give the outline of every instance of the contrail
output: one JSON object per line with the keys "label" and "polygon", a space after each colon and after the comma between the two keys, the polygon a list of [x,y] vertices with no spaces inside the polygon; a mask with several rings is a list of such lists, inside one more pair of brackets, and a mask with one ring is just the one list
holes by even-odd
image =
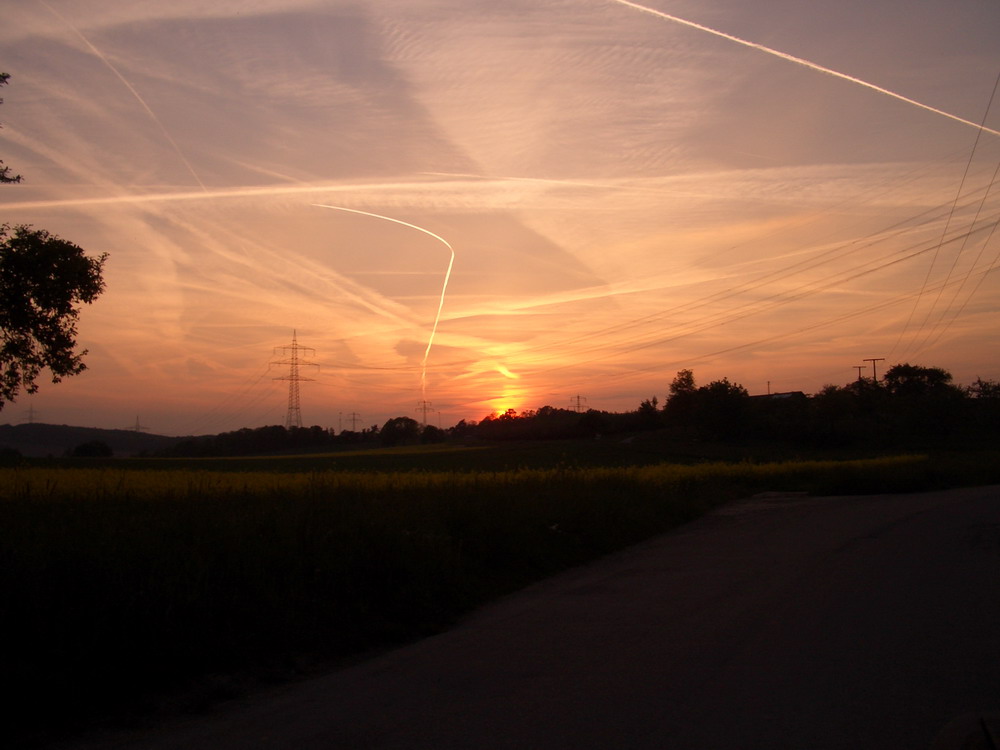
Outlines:
{"label": "contrail", "polygon": [[78,37],[97,58],[101,60],[130,92],[160,130],[162,134],[199,186],[204,190],[206,187],[176,142],[154,112],[147,104],[140,94],[97,47],[90,42],[81,32],[44,0],[38,0],[39,4],[47,9]]}
{"label": "contrail", "polygon": [[421,386],[422,396],[425,395],[426,377],[426,366],[436,333],[443,308],[446,292],[455,258],[455,251],[449,242],[442,237],[420,226],[394,218],[366,211],[337,206],[322,204],[309,204],[315,207],[347,212],[373,217],[408,227],[428,235],[444,244],[450,250],[450,259],[445,274],[438,305],[432,328],[424,354],[422,362],[421,377]]}
{"label": "contrail", "polygon": [[135,204],[179,202],[237,198],[278,197],[323,192],[351,193],[356,194],[361,191],[385,190],[389,189],[412,190],[418,187],[424,190],[429,183],[396,181],[381,183],[352,183],[337,185],[326,184],[314,185],[295,185],[243,187],[197,191],[191,190],[167,193],[147,193],[128,195],[11,202],[4,204],[5,209],[29,210],[55,208],[70,208],[88,206],[111,206]]}
{"label": "contrail", "polygon": [[617,3],[667,20],[717,36],[803,66],[856,84],[898,100],[994,135],[1000,136],[1000,131],[995,130],[909,98],[858,78],[825,67],[812,62],[721,31],[626,0],[611,0]]}

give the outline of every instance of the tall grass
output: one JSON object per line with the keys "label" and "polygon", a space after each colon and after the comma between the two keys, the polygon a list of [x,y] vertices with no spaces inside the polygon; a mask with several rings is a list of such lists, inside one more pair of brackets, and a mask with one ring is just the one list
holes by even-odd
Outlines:
{"label": "tall grass", "polygon": [[63,468],[0,468],[0,616],[6,681],[19,692],[7,710],[23,730],[59,718],[72,723],[124,705],[147,707],[153,696],[184,687],[209,674],[288,672],[303,657],[329,659],[435,632],[475,605],[542,577],[672,528],[724,501],[764,489],[836,493],[919,489],[940,480],[940,472],[924,456],[864,461],[531,469],[496,472],[319,472],[294,474]]}

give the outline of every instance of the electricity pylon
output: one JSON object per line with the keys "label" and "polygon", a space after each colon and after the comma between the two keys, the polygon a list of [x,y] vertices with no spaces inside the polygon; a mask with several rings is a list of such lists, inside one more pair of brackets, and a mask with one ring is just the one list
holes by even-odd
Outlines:
{"label": "electricity pylon", "polygon": [[421,426],[426,427],[427,425],[427,415],[428,411],[433,411],[431,402],[423,400],[417,403],[417,411],[422,413],[422,417]]}
{"label": "electricity pylon", "polygon": [[299,356],[299,352],[311,352],[315,355],[315,349],[298,345],[296,331],[293,329],[293,337],[291,345],[275,348],[273,353],[278,354],[279,348],[285,358],[270,363],[274,365],[289,365],[289,375],[274,378],[274,380],[285,380],[289,382],[288,404],[285,427],[302,427],[299,383],[303,381],[313,381],[314,379],[301,376],[299,371],[301,367],[306,367],[310,366],[318,368],[318,364],[302,360]]}

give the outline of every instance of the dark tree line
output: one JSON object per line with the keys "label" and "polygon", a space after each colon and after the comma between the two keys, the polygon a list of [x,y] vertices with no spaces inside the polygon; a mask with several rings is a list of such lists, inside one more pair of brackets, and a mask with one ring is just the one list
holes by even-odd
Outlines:
{"label": "dark tree line", "polygon": [[583,413],[546,406],[534,411],[490,415],[477,424],[462,422],[447,432],[450,438],[505,440],[586,438],[656,430],[676,439],[730,442],[753,440],[807,444],[818,447],[858,446],[914,446],[1000,439],[1000,382],[979,380],[966,388],[953,383],[951,374],[944,369],[903,363],[889,368],[881,382],[866,378],[843,386],[828,385],[812,397],[800,392],[753,396],[741,385],[724,378],[699,386],[691,370],[680,370],[670,384],[662,409],[656,396],[642,401],[634,412],[615,413],[592,410]]}
{"label": "dark tree line", "polygon": [[381,428],[376,425],[357,431],[344,430],[338,433],[334,429],[317,426],[288,428],[278,425],[242,429],[215,435],[189,438],[156,453],[162,456],[193,457],[307,453],[363,446],[393,446],[441,442],[448,438],[449,432],[430,425],[424,426],[410,417],[397,417],[388,420]]}
{"label": "dark tree line", "polygon": [[247,428],[215,435],[190,438],[158,452],[158,455],[192,457],[215,456],[236,456],[306,452],[320,450],[338,445],[348,445],[362,442],[366,433],[346,432],[337,435],[331,430],[318,426],[303,428],[296,427],[288,428],[278,425],[255,428]]}
{"label": "dark tree line", "polygon": [[901,447],[996,441],[1000,436],[1000,382],[979,380],[967,387],[953,384],[951,374],[941,368],[901,364],[889,368],[881,382],[865,378],[843,386],[828,385],[812,397],[800,392],[751,397],[744,387],[725,378],[698,387],[692,370],[681,370],[672,381],[662,408],[656,396],[642,401],[635,410],[620,413],[592,410],[582,412],[548,406],[533,410],[488,415],[478,422],[463,420],[448,429],[440,429],[401,415],[360,431],[339,432],[317,426],[307,428],[261,427],[184,440],[162,453],[177,456],[228,456],[322,451],[366,445],[387,447],[445,442],[589,439],[658,431],[673,439],[723,442],[768,441],[823,447],[866,446]]}
{"label": "dark tree line", "polygon": [[887,446],[914,446],[997,439],[1000,435],[1000,383],[979,379],[969,387],[955,385],[948,370],[904,363],[889,368],[881,381],[862,379],[843,386],[828,385],[811,397],[799,392],[750,397],[745,389],[724,379],[696,389],[691,371],[681,371],[674,380],[662,416],[663,427],[680,435],[723,441],[754,439],[808,444],[821,447],[860,445]]}

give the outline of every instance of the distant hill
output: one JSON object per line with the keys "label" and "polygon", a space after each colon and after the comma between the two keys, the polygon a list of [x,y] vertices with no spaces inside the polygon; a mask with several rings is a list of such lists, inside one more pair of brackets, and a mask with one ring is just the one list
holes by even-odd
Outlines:
{"label": "distant hill", "polygon": [[23,455],[32,457],[61,456],[81,444],[96,441],[102,441],[111,447],[115,456],[132,456],[146,451],[150,452],[170,446],[184,439],[120,429],[105,429],[33,423],[17,425],[0,425],[0,448],[14,448]]}

